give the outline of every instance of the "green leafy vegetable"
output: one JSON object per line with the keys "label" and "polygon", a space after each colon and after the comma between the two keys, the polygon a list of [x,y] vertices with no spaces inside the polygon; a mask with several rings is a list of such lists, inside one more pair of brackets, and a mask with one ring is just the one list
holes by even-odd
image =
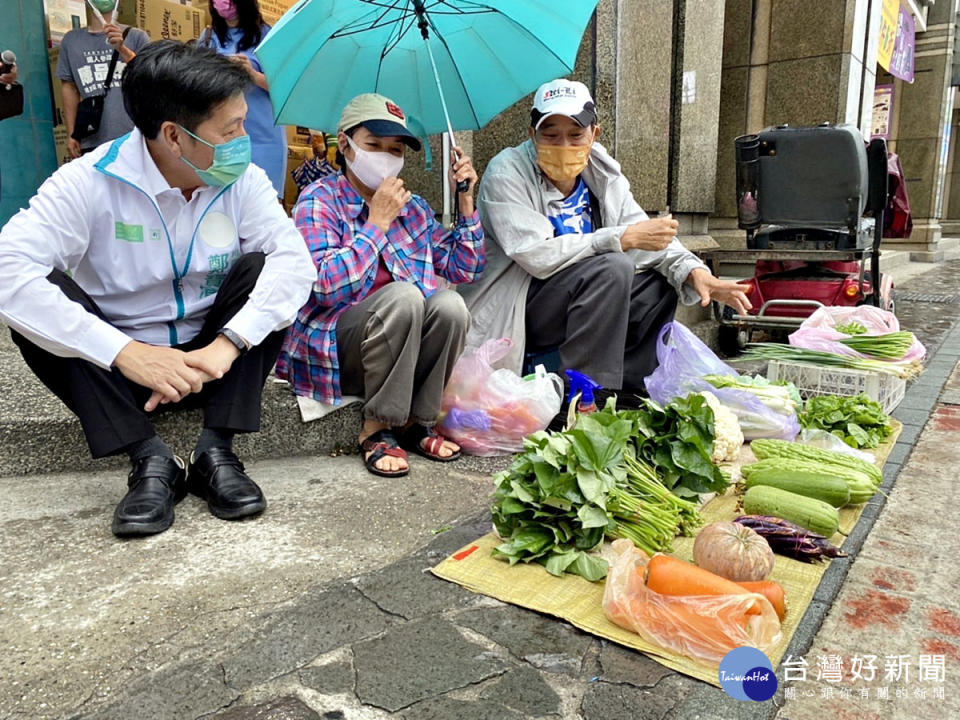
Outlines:
{"label": "green leafy vegetable", "polygon": [[701,522],[696,503],[682,498],[725,489],[730,480],[709,461],[713,446],[713,412],[700,395],[662,407],[647,400],[639,410],[617,411],[613,399],[601,411],[578,417],[576,427],[559,433],[536,432],[524,440],[524,452],[516,457],[510,469],[495,476],[496,488],[492,510],[494,525],[503,542],[492,552],[509,563],[539,561],[555,576],[570,571],[594,582],[606,576],[607,562],[590,553],[606,536],[627,538],[649,554],[668,549],[677,533],[690,534]]}
{"label": "green leafy vegetable", "polygon": [[862,392],[856,396],[840,396],[828,395],[811,397],[807,402],[803,412],[798,417],[802,427],[820,429],[830,432],[854,448],[875,448],[884,441],[891,433],[889,418],[883,411],[882,406]]}
{"label": "green leafy vegetable", "polygon": [[639,436],[636,441],[639,456],[654,466],[666,487],[679,496],[688,498],[711,492],[722,492],[729,484],[729,478],[711,461],[715,432],[713,412],[702,395],[692,394],[685,398],[677,398],[664,408],[651,400],[644,400],[638,410],[625,411],[620,414],[635,421]]}

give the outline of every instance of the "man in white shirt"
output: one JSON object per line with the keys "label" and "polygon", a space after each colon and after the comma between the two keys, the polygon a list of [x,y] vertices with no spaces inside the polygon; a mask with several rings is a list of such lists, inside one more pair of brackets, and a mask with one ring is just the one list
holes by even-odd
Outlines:
{"label": "man in white shirt", "polygon": [[[301,236],[278,203],[264,171],[249,163],[249,142],[243,127],[246,108],[243,92],[250,79],[243,68],[209,50],[163,40],[145,47],[125,70],[122,96],[136,129],[61,168],[43,184],[31,202],[0,231],[0,312],[30,368],[79,418],[94,458],[126,452],[132,461],[127,493],[114,513],[112,529],[119,536],[144,535],[165,531],[174,520],[174,505],[189,491],[207,499],[212,514],[229,520],[261,513],[267,502],[231,448],[234,433],[259,431],[262,386],[280,349],[285,330],[310,294],[317,273]],[[158,409],[202,407],[204,427],[187,465],[158,437],[149,417]]]}

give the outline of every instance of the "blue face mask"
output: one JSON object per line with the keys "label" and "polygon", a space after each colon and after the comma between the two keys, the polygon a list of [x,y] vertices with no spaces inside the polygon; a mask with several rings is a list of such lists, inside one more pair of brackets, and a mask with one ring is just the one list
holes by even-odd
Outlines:
{"label": "blue face mask", "polygon": [[177,125],[185,132],[198,141],[212,148],[214,152],[212,164],[206,169],[200,169],[181,154],[181,159],[196,172],[200,180],[207,185],[217,187],[222,187],[230,184],[239,178],[245,171],[251,161],[251,146],[249,136],[243,135],[221,144],[214,145],[204,140],[180,125]]}

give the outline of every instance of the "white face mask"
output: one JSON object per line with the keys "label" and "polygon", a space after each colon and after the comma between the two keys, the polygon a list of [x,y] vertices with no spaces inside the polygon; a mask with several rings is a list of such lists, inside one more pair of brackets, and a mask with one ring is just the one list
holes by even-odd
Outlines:
{"label": "white face mask", "polygon": [[373,152],[364,150],[357,146],[348,135],[347,140],[354,153],[354,159],[346,162],[349,168],[361,183],[375,192],[386,178],[398,176],[404,164],[403,156],[397,157],[387,152]]}

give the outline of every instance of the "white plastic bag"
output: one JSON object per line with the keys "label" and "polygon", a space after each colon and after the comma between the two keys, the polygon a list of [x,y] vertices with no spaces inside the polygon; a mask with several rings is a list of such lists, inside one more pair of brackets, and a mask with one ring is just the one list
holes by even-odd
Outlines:
{"label": "white plastic bag", "polygon": [[523,439],[529,434],[544,429],[560,410],[563,394],[563,383],[560,377],[538,366],[534,375],[525,379],[506,369],[494,369],[495,363],[506,355],[513,345],[508,338],[488,340],[479,348],[468,348],[458,360],[443,395],[439,430],[469,454],[486,456],[519,452],[523,449]]}

